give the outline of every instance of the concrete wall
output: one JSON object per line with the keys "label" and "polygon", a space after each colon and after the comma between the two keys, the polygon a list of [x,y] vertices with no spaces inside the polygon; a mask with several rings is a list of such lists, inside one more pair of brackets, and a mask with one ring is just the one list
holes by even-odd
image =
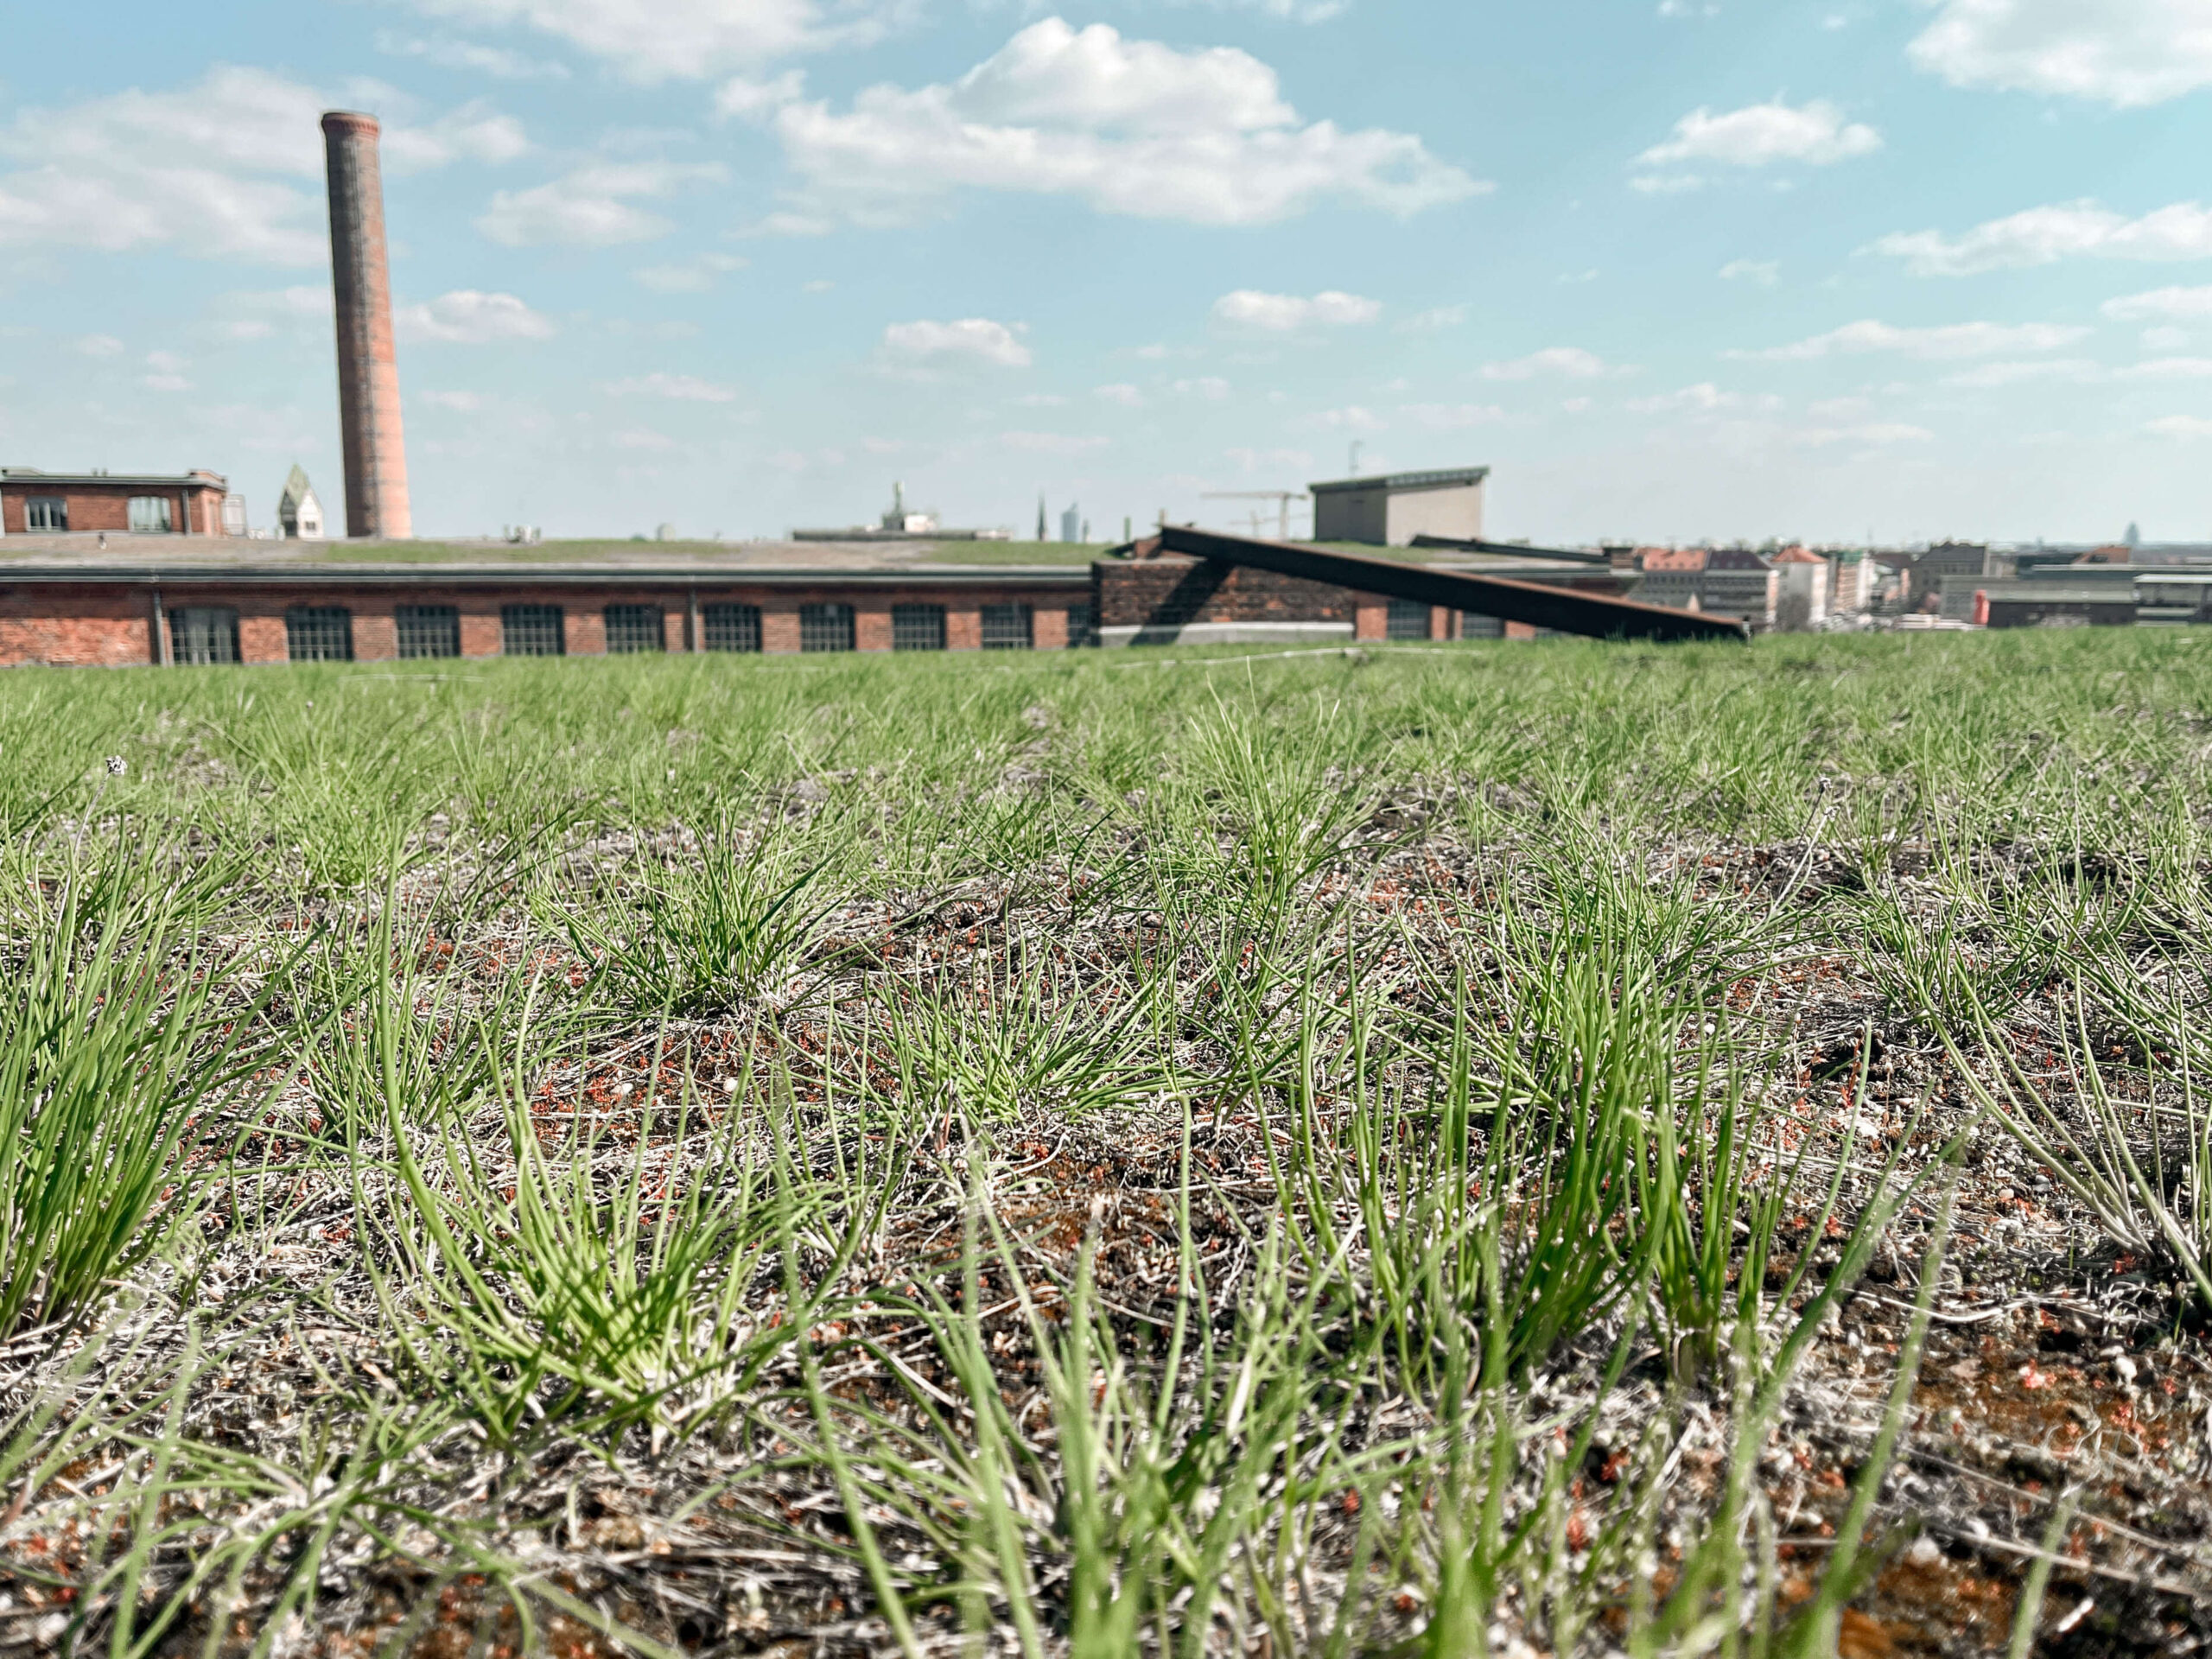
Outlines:
{"label": "concrete wall", "polygon": [[1408,546],[1416,535],[1426,534],[1468,540],[1482,539],[1484,486],[1479,483],[1456,487],[1396,492],[1388,502],[1386,539],[1390,545]]}

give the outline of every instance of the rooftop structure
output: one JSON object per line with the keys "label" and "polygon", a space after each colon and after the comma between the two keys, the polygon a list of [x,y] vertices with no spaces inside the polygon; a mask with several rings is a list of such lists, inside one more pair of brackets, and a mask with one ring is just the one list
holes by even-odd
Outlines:
{"label": "rooftop structure", "polygon": [[183,535],[220,537],[227,533],[223,510],[228,486],[223,475],[200,469],[183,474],[116,474],[98,469],[76,474],[50,473],[34,467],[0,467],[0,535]]}
{"label": "rooftop structure", "polygon": [[1486,466],[1435,471],[1401,473],[1312,483],[1314,541],[1407,546],[1421,534],[1459,541],[1482,539],[1484,486],[1490,470]]}
{"label": "rooftop structure", "polygon": [[286,539],[320,540],[327,536],[322,506],[304,471],[296,463],[289,471],[276,511],[279,534]]}

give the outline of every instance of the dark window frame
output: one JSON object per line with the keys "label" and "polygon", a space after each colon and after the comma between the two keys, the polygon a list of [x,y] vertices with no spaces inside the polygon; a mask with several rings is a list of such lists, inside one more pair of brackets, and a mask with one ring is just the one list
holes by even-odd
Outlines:
{"label": "dark window frame", "polygon": [[1034,648],[1034,611],[1029,604],[985,604],[979,608],[979,644],[983,650],[1027,650]]}
{"label": "dark window frame", "polygon": [[[26,533],[66,533],[68,530],[68,499],[65,496],[33,496],[25,497],[25,519]],[[58,519],[58,522],[39,523],[40,518]]]}
{"label": "dark window frame", "polygon": [[897,651],[944,651],[946,647],[946,608],[943,604],[918,601],[895,604],[892,607],[893,650]]}
{"label": "dark window frame", "polygon": [[458,607],[450,605],[399,605],[394,611],[397,656],[403,659],[456,658],[461,655]]}
{"label": "dark window frame", "polygon": [[734,601],[718,601],[701,607],[702,647],[705,651],[741,653],[759,653],[761,650],[762,618],[760,606]]}
{"label": "dark window frame", "polygon": [[1387,601],[1384,639],[1389,641],[1405,642],[1431,639],[1433,608],[1424,602],[1393,598]]}
{"label": "dark window frame", "polygon": [[565,610],[561,605],[534,603],[503,605],[501,608],[502,653],[505,657],[566,656]]}
{"label": "dark window frame", "polygon": [[1071,603],[1066,607],[1066,645],[1068,648],[1089,647],[1097,644],[1097,636],[1094,620],[1092,606],[1086,601]]}
{"label": "dark window frame", "polygon": [[650,654],[666,651],[666,616],[661,606],[647,603],[625,602],[608,604],[602,608],[603,645],[607,654]]}
{"label": "dark window frame", "polygon": [[295,663],[321,661],[352,661],[354,655],[352,610],[338,606],[289,606],[284,614],[288,660]]}
{"label": "dark window frame", "polygon": [[217,606],[188,606],[171,607],[166,613],[170,632],[170,659],[175,665],[237,665],[241,660],[238,639],[238,613],[235,607]]}
{"label": "dark window frame", "polygon": [[855,650],[855,609],[851,604],[841,601],[826,601],[800,606],[800,646],[802,652],[842,652]]}

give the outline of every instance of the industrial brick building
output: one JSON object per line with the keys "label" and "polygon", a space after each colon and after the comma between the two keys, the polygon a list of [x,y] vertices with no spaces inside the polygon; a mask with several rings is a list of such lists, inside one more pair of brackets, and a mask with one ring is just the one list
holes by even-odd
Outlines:
{"label": "industrial brick building", "polygon": [[228,533],[223,509],[229,491],[224,476],[199,469],[181,475],[111,474],[103,471],[73,474],[49,473],[33,467],[0,467],[0,536],[75,534],[222,536]]}
{"label": "industrial brick building", "polygon": [[661,569],[601,566],[406,567],[53,564],[0,565],[0,665],[138,665],[619,654],[643,652],[807,652],[1057,648],[1090,642],[1092,575],[1082,567],[919,569]]}

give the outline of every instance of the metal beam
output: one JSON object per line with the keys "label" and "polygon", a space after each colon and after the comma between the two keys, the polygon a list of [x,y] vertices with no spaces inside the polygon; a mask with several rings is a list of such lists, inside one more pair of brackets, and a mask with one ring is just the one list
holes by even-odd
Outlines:
{"label": "metal beam", "polygon": [[1444,570],[1313,546],[1263,541],[1171,525],[1158,532],[1159,550],[1240,564],[1359,591],[1484,614],[1551,631],[1599,638],[1624,638],[1671,641],[1699,639],[1749,640],[1751,630],[1741,620],[1543,586],[1534,582]]}
{"label": "metal beam", "polygon": [[1455,538],[1421,532],[1413,537],[1410,545],[1417,549],[1456,550],[1583,563],[1611,569],[1611,560],[1606,555],[1581,550],[1562,550],[1535,547],[1525,544],[1496,543],[1480,539]]}

